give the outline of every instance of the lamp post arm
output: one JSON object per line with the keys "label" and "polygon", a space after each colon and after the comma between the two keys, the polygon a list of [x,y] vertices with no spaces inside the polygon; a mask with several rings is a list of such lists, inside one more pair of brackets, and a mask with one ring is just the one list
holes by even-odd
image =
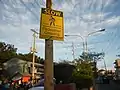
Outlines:
{"label": "lamp post arm", "polygon": [[64,35],[67,37],[71,36],[75,36],[79,37],[83,40],[85,39],[80,35]]}
{"label": "lamp post arm", "polygon": [[84,38],[80,35],[74,35],[80,37],[84,42]]}
{"label": "lamp post arm", "polygon": [[83,43],[83,51],[84,53],[86,49],[85,48],[85,39],[80,35],[65,35],[66,37],[71,36],[76,36],[81,38]]}
{"label": "lamp post arm", "polygon": [[93,31],[95,32],[90,32],[87,36],[87,37],[91,35],[96,33],[105,31],[105,29],[100,29],[102,30]]}

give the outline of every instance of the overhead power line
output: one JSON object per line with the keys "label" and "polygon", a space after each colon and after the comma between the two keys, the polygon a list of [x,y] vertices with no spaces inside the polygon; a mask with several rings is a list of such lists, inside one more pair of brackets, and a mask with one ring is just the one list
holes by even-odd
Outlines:
{"label": "overhead power line", "polygon": [[39,20],[38,16],[26,5],[23,1],[24,0],[20,0],[21,3],[25,6],[27,10],[31,12],[36,19],[37,20]]}
{"label": "overhead power line", "polygon": [[37,0],[35,0],[36,5],[39,7],[40,7],[40,5]]}

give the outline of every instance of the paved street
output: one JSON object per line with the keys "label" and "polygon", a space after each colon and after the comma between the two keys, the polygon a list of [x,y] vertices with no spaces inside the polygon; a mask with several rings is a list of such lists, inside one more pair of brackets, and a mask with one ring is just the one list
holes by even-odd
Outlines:
{"label": "paved street", "polygon": [[116,84],[112,81],[111,80],[109,84],[98,84],[97,86],[97,90],[120,90],[120,85]]}

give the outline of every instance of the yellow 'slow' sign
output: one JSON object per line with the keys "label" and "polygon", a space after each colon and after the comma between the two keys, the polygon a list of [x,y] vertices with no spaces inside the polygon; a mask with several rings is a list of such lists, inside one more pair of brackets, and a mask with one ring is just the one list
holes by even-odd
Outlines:
{"label": "yellow 'slow' sign", "polygon": [[63,40],[64,38],[64,32],[63,17],[63,12],[49,9],[47,8],[42,8],[41,12],[41,16],[40,31],[40,38],[54,40]]}

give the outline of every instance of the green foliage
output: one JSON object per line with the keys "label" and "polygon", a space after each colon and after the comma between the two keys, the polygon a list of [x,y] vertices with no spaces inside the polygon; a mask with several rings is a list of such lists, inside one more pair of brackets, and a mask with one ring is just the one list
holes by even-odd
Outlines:
{"label": "green foliage", "polygon": [[71,81],[75,83],[76,83],[77,88],[87,88],[91,86],[92,84],[93,73],[92,72],[91,66],[88,61],[82,61],[80,62],[79,60],[79,63],[76,63],[76,67],[73,72],[72,75]]}
{"label": "green foliage", "polygon": [[63,60],[62,60],[58,63],[61,64],[67,64],[71,63],[71,61]]}
{"label": "green foliage", "polygon": [[[15,71],[13,70],[18,68],[18,72],[19,71],[23,73],[24,72],[28,72],[28,67],[26,63],[22,65],[23,64],[18,65],[17,62],[16,63],[15,61],[16,65],[14,65],[7,70],[4,69],[3,63],[8,61],[9,60],[13,59],[11,58],[16,58],[21,59],[27,61],[32,61],[33,59],[33,54],[32,53],[24,54],[21,53],[17,54],[17,48],[13,47],[15,46],[11,44],[7,44],[4,42],[0,42],[0,68],[2,68],[2,70],[0,70],[0,80],[5,80],[3,79],[9,78],[10,74],[11,74],[10,71],[10,70]],[[36,55],[35,56],[35,61],[36,63],[40,63],[43,64],[44,62],[44,60]]]}
{"label": "green foliage", "polygon": [[88,61],[98,61],[102,59],[104,59],[102,58],[106,55],[105,54],[104,52],[99,53],[93,52],[89,52],[87,53],[83,52],[81,56],[80,54],[80,58],[81,58]]}
{"label": "green foliage", "polygon": [[3,42],[0,42],[0,63],[1,63],[5,62],[9,60],[17,55],[16,50],[17,52],[17,48],[13,47],[15,46],[11,44],[7,44]]}
{"label": "green foliage", "polygon": [[[11,44],[7,44],[4,42],[0,42],[0,63],[3,63],[11,59],[16,57],[17,58],[27,61],[32,61],[33,57],[33,54],[32,53],[24,54],[21,53],[17,54],[16,51],[17,53],[17,48],[13,47],[15,46]],[[44,61],[44,60],[36,55],[35,54],[35,59],[36,61],[35,62],[39,63],[43,63]]]}
{"label": "green foliage", "polygon": [[79,58],[74,60],[73,62],[75,62],[75,67],[76,67],[73,72],[72,75],[71,81],[75,83],[76,83],[77,88],[87,88],[91,86],[92,85],[92,81],[93,77],[97,76],[95,73],[97,69],[96,66],[97,61],[101,60],[102,58],[103,60],[104,54],[105,53],[88,52],[90,53],[82,53]]}
{"label": "green foliage", "polygon": [[73,77],[78,78],[87,79],[91,79],[93,77],[92,74],[93,76],[92,72],[91,65],[88,63],[84,61],[83,61],[79,64],[77,64],[75,69],[73,73]]}

